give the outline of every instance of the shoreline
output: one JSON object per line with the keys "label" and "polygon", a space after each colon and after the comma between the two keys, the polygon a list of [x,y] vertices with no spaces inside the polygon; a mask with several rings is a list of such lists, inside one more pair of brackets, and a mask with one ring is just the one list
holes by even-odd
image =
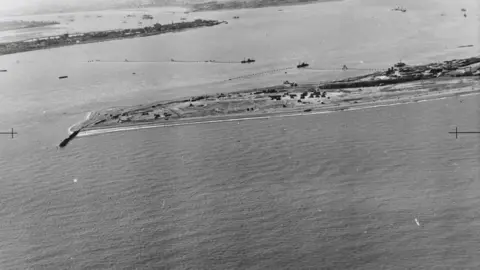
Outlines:
{"label": "shoreline", "polygon": [[88,32],[77,34],[65,34],[61,35],[37,38],[26,40],[2,43],[0,43],[0,56],[25,52],[57,48],[78,45],[111,41],[136,38],[146,37],[171,33],[175,33],[205,27],[211,27],[225,23],[229,23],[225,21],[198,19],[194,21],[173,23],[164,25],[156,24],[153,26],[138,28],[115,30]]}
{"label": "shoreline", "polygon": [[237,122],[253,120],[267,120],[273,118],[279,118],[327,114],[345,111],[344,112],[370,109],[382,107],[386,107],[423,102],[440,100],[457,96],[461,96],[476,95],[480,94],[480,89],[476,90],[455,91],[448,93],[443,93],[430,95],[426,95],[412,98],[412,97],[405,98],[401,100],[393,99],[386,100],[382,102],[375,102],[353,105],[346,105],[328,108],[325,108],[310,112],[301,112],[297,111],[272,113],[268,114],[246,115],[238,114],[225,117],[227,119],[216,119],[213,117],[199,117],[197,122],[194,118],[173,121],[169,123],[157,123],[153,122],[149,123],[125,125],[119,125],[115,127],[108,127],[86,128],[79,132],[77,137],[84,137],[105,134],[109,133],[129,131],[167,127],[171,127],[193,125],[232,122],[238,121]]}
{"label": "shoreline", "polygon": [[90,118],[90,116],[94,113],[92,112],[87,112],[83,121],[80,121],[70,126],[67,130],[67,131],[69,135],[73,133],[74,133],[73,128],[74,128],[79,125],[81,125],[84,121],[88,121]]}

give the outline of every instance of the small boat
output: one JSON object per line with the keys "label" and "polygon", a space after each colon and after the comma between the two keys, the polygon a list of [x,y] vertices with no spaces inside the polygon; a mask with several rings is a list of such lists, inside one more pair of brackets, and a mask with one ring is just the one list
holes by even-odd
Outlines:
{"label": "small boat", "polygon": [[246,61],[245,59],[240,62],[243,64],[248,63],[252,63],[256,61],[253,59],[248,58]]}
{"label": "small boat", "polygon": [[407,10],[403,7],[396,6],[398,7],[395,8],[391,10],[396,11],[406,12]]}
{"label": "small boat", "polygon": [[233,19],[239,19],[239,16],[234,16]]}
{"label": "small boat", "polygon": [[68,76],[60,76],[59,79],[64,79],[68,78]]}
{"label": "small boat", "polygon": [[7,70],[5,68],[4,70],[0,70],[0,72],[7,72]]}
{"label": "small boat", "polygon": [[300,63],[302,64],[297,65],[297,68],[304,68],[309,66],[309,64],[305,62]]}

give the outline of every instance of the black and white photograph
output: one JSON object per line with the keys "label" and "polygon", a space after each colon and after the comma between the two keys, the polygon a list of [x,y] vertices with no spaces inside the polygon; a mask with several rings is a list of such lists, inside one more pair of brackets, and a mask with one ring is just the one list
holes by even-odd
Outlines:
{"label": "black and white photograph", "polygon": [[480,269],[480,0],[0,0],[0,269],[65,270],[71,269],[186,270],[273,270]]}

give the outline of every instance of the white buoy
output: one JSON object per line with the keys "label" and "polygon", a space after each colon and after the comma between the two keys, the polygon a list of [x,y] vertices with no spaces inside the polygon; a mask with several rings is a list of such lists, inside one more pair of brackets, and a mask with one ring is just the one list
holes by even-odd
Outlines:
{"label": "white buoy", "polygon": [[75,184],[77,181],[76,177],[73,181]]}

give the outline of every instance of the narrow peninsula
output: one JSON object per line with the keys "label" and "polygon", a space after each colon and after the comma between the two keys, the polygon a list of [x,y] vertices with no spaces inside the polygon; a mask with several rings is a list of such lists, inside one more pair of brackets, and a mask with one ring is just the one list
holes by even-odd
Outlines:
{"label": "narrow peninsula", "polygon": [[107,41],[120,39],[150,36],[182,31],[195,28],[215,26],[227,22],[223,21],[198,19],[193,21],[183,21],[178,23],[166,24],[164,25],[157,23],[151,26],[141,28],[91,32],[76,34],[66,34],[41,38],[37,38],[23,41],[4,43],[0,43],[0,55],[10,54],[29,51],[53,48],[72,45]]}
{"label": "narrow peninsula", "polygon": [[413,102],[450,96],[479,93],[480,76],[480,57],[469,58],[422,65],[411,66],[404,63],[398,63],[384,71],[380,71],[361,76],[318,84],[305,84],[286,81],[276,86],[243,91],[197,96],[175,100],[155,102],[131,107],[111,108],[91,113],[87,120],[72,127],[69,132],[84,135],[140,128],[144,126],[169,126],[229,121],[237,121],[243,119],[264,119],[270,117],[281,117],[298,114],[312,114],[320,112],[339,111]]}

